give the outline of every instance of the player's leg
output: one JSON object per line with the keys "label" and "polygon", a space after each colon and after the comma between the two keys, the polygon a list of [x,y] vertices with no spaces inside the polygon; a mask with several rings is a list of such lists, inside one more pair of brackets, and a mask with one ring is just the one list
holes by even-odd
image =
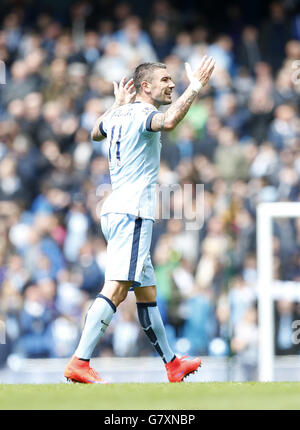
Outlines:
{"label": "player's leg", "polygon": [[170,347],[167,338],[165,329],[156,300],[156,285],[150,285],[155,283],[155,276],[153,267],[151,261],[150,254],[148,254],[144,266],[142,285],[147,285],[142,287],[136,287],[134,290],[136,297],[139,321],[145,333],[156,350],[163,360],[165,365],[169,381],[172,382],[180,382],[188,375],[195,372],[201,365],[200,357],[190,360],[186,357],[178,358]]}
{"label": "player's leg", "polygon": [[175,358],[175,355],[173,351],[170,347],[167,339],[165,329],[156,300],[156,286],[149,286],[147,287],[139,287],[134,290],[136,298],[139,321],[145,333],[148,337],[151,343],[161,357],[165,364],[169,362]]}
{"label": "player's leg", "polygon": [[161,315],[156,302],[156,282],[153,268],[150,256],[150,249],[153,225],[153,221],[144,218],[142,225],[138,256],[136,272],[136,278],[139,282],[139,284],[133,286],[137,303],[138,317],[141,325],[145,333],[148,337],[150,341],[165,363],[169,362],[176,357],[168,343]]}
{"label": "player's leg", "polygon": [[101,217],[101,225],[103,233],[107,241],[107,260],[105,276],[105,283],[100,293],[90,308],[87,314],[84,328],[81,339],[75,354],[79,358],[89,360],[98,341],[101,338],[109,324],[119,304],[126,298],[128,291],[132,284],[128,278],[128,274],[130,262],[129,257],[130,245],[134,230],[134,223],[132,219],[125,214],[112,214]]}
{"label": "player's leg", "polygon": [[104,382],[94,370],[88,365],[93,352],[97,344],[104,334],[111,321],[114,314],[118,306],[126,297],[132,282],[124,281],[106,281],[101,293],[97,296],[87,313],[83,330],[79,344],[72,359],[68,364],[65,371],[65,375],[68,379],[79,382],[88,383],[102,383]]}
{"label": "player's leg", "polygon": [[128,291],[132,284],[132,282],[120,281],[106,281],[101,293],[97,296],[87,313],[83,331],[80,341],[75,353],[75,356],[83,360],[89,360],[98,342],[101,338],[109,325],[116,310],[120,303],[126,298]]}
{"label": "player's leg", "polygon": [[[83,373],[94,372],[89,366],[89,361],[96,345],[103,335],[109,324],[115,312],[117,307],[126,297],[129,289],[141,270],[141,266],[139,258],[139,249],[140,237],[143,232],[142,223],[142,219],[126,214],[118,214],[112,213],[101,217],[101,225],[103,233],[107,241],[107,261],[105,275],[105,284],[102,290],[88,311],[82,335],[78,347],[72,360],[67,366],[65,374],[70,379],[76,379],[70,377],[69,369],[86,366],[84,370],[80,369],[77,378]],[[89,380],[80,382],[91,382]]]}

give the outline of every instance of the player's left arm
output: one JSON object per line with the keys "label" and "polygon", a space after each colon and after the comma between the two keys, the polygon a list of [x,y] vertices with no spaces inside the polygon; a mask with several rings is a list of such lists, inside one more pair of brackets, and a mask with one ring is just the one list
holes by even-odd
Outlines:
{"label": "player's left arm", "polygon": [[91,138],[95,141],[99,141],[103,140],[106,136],[106,134],[103,129],[102,123],[106,116],[115,109],[122,105],[130,103],[134,101],[136,94],[133,83],[133,79],[130,79],[126,84],[126,77],[123,77],[119,85],[115,82],[113,82],[114,88],[115,101],[112,107],[108,110],[96,120],[95,124],[91,133]]}

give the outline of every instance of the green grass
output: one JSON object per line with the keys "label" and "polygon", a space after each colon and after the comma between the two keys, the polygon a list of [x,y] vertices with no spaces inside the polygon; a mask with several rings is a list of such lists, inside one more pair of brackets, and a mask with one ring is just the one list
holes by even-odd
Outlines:
{"label": "green grass", "polygon": [[275,409],[279,410],[288,409],[300,409],[300,383],[292,382],[282,383],[193,383],[171,384],[166,383],[148,384],[116,384],[104,385],[62,384],[20,385],[0,384],[0,409],[29,409],[33,410],[42,409],[70,409],[135,410],[144,409],[148,410],[221,409]]}

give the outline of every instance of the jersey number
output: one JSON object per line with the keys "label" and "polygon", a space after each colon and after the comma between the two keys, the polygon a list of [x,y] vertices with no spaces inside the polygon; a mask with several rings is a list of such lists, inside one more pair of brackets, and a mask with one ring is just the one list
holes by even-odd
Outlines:
{"label": "jersey number", "polygon": [[[120,163],[121,160],[120,155],[120,142],[122,129],[122,125],[120,125],[118,133],[118,137],[116,143],[116,158],[118,163]],[[112,127],[111,138],[109,148],[109,161],[111,161],[111,154],[113,142],[114,141],[115,129],[116,125]]]}

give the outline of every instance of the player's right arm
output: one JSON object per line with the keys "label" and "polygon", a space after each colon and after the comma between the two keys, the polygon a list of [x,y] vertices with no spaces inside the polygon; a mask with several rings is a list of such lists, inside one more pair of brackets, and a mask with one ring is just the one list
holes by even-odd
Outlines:
{"label": "player's right arm", "polygon": [[215,67],[215,61],[212,57],[208,58],[205,55],[198,69],[193,74],[189,66],[186,62],[186,69],[188,77],[191,83],[181,96],[173,103],[171,105],[165,113],[158,113],[153,116],[151,123],[151,131],[163,131],[161,130],[169,131],[175,128],[177,125],[184,117],[188,111],[191,105],[197,96],[201,88],[207,84]]}
{"label": "player's right arm", "polygon": [[100,141],[106,138],[106,133],[103,127],[103,121],[107,115],[115,109],[124,104],[130,103],[135,100],[136,93],[134,89],[133,79],[130,79],[125,85],[126,77],[123,77],[119,85],[115,82],[113,82],[114,88],[115,101],[112,107],[109,109],[102,115],[97,119],[92,130],[91,135],[92,140],[96,141]]}

